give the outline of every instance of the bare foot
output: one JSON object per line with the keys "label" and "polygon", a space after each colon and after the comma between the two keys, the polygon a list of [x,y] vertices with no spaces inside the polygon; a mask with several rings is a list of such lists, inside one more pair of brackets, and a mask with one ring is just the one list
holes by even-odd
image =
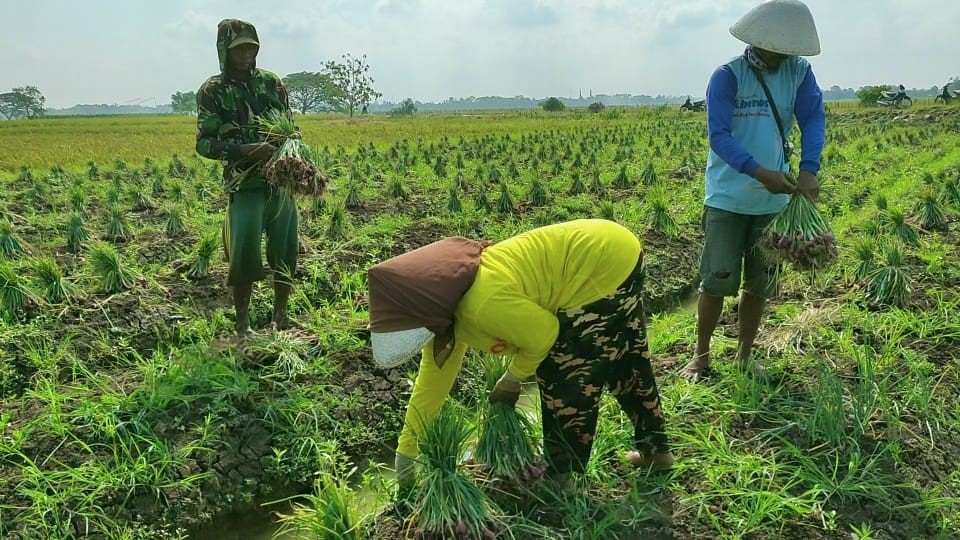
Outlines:
{"label": "bare foot", "polygon": [[635,468],[644,468],[665,469],[672,467],[675,461],[674,457],[671,452],[655,454],[647,454],[635,450],[626,452],[625,457]]}
{"label": "bare foot", "polygon": [[271,330],[276,331],[280,331],[292,329],[300,329],[303,327],[285,316],[280,318],[275,318],[271,321],[270,326]]}
{"label": "bare foot", "polygon": [[248,340],[253,338],[256,336],[256,332],[250,326],[249,322],[245,323],[239,323],[235,326],[237,334],[239,340],[242,341]]}
{"label": "bare foot", "polygon": [[686,379],[694,382],[705,376],[710,370],[709,361],[702,357],[698,357],[687,364],[681,373],[681,376]]}

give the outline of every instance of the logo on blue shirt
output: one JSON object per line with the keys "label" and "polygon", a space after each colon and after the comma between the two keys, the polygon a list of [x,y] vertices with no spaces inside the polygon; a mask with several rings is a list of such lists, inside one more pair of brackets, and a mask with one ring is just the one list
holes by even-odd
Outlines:
{"label": "logo on blue shirt", "polygon": [[769,102],[765,99],[761,99],[756,98],[752,99],[736,99],[735,105],[737,109],[769,109]]}
{"label": "logo on blue shirt", "polygon": [[735,109],[733,113],[733,117],[740,118],[763,117],[765,118],[770,116],[770,108],[768,100],[757,98],[744,99],[740,98],[735,98]]}

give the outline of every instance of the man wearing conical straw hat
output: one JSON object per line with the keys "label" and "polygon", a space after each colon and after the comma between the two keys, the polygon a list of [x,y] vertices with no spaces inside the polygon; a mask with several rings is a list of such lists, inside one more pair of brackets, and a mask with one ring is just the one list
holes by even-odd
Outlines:
{"label": "man wearing conical straw hat", "polygon": [[[684,369],[687,376],[695,379],[709,371],[710,341],[722,311],[724,297],[736,296],[742,287],[738,312],[739,326],[738,364],[745,369],[757,367],[750,358],[767,299],[774,295],[778,288],[776,268],[760,253],[758,241],[765,226],[787,204],[790,194],[800,192],[816,200],[819,190],[818,172],[825,139],[825,117],[822,94],[810,65],[804,57],[820,54],[820,44],[813,17],[806,5],[797,0],[770,0],[753,8],[730,28],[731,34],[748,45],[742,54],[716,69],[709,81],[706,97],[710,149],[706,171],[705,211],[703,218],[705,241],[701,262],[701,282],[697,322],[697,344],[694,358]],[[801,132],[799,172],[795,181],[790,173],[791,135],[795,124]]]}

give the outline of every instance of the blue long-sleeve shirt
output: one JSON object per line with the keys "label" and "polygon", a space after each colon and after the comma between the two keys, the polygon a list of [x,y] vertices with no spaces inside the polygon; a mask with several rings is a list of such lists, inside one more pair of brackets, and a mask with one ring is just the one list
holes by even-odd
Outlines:
{"label": "blue long-sleeve shirt", "polygon": [[[761,214],[777,212],[786,204],[788,196],[769,194],[752,176],[760,165],[773,170],[789,170],[783,158],[780,134],[763,89],[744,59],[739,57],[715,70],[708,85],[706,99],[708,118],[708,132],[711,151],[708,159],[706,205],[743,214]],[[801,131],[801,151],[800,170],[818,174],[820,166],[820,159],[825,141],[825,117],[821,92],[809,63],[801,57],[788,57],[776,72],[763,74],[778,108],[787,138],[797,124]]]}

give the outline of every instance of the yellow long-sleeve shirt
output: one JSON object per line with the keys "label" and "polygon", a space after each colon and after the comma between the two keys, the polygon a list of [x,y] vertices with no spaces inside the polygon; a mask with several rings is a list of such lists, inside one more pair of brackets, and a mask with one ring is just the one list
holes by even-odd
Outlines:
{"label": "yellow long-sleeve shirt", "polygon": [[642,247],[639,238],[627,228],[607,220],[576,220],[534,229],[498,243],[484,250],[474,283],[460,301],[455,316],[456,345],[442,369],[435,365],[431,342],[423,351],[419,371],[408,407],[398,445],[398,453],[411,457],[417,456],[416,437],[436,415],[453,386],[467,348],[472,347],[488,353],[513,356],[507,370],[520,379],[532,375],[553,346],[558,336],[559,324],[555,314],[558,310],[590,304],[613,292],[630,274],[636,266]]}

